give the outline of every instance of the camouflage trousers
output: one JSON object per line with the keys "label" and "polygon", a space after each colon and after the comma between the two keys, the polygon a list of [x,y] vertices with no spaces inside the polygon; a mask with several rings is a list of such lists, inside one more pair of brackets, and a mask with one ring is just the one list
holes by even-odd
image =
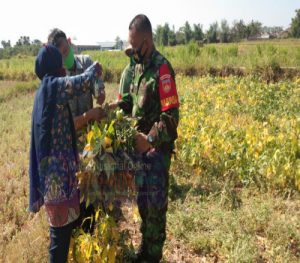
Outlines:
{"label": "camouflage trousers", "polygon": [[170,165],[170,155],[165,154],[152,150],[141,157],[142,169],[137,173],[135,177],[138,194],[137,195],[137,203],[142,221],[140,230],[142,234],[142,246],[151,262],[158,262],[162,257],[163,247],[166,236],[166,216],[168,204],[168,188],[169,184],[168,180],[169,178],[168,173]]}

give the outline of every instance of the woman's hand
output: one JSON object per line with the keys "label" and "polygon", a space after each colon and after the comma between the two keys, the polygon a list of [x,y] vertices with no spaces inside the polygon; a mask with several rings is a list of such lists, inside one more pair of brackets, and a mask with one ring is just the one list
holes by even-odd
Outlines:
{"label": "woman's hand", "polygon": [[102,105],[104,102],[106,97],[105,90],[101,90],[98,97],[96,99],[98,105]]}
{"label": "woman's hand", "polygon": [[102,76],[102,72],[103,70],[102,66],[99,62],[95,62],[94,64],[95,66],[97,77],[101,77]]}

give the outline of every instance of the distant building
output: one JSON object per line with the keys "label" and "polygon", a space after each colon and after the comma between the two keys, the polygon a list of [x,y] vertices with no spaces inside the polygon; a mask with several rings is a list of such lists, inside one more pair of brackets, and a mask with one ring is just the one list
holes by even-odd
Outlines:
{"label": "distant building", "polygon": [[262,34],[257,38],[260,39],[264,40],[267,39],[272,39],[276,37],[272,34],[268,33],[264,33]]}
{"label": "distant building", "polygon": [[109,50],[115,50],[116,48],[116,44],[118,44],[114,41],[112,42],[98,42],[99,46],[100,46],[100,50],[104,51]]}
{"label": "distant building", "polygon": [[72,45],[74,49],[75,54],[79,54],[84,51],[89,50],[100,50],[100,45],[96,43],[94,44],[86,44],[78,42],[72,42]]}
{"label": "distant building", "polygon": [[247,41],[248,40],[267,40],[276,38],[276,35],[275,35],[268,33],[261,33],[263,34],[260,34],[253,36],[248,37]]}
{"label": "distant building", "polygon": [[127,45],[127,41],[123,41],[121,40],[117,42],[113,41],[109,42],[110,41],[104,42],[98,42],[94,44],[85,44],[78,42],[72,42],[73,47],[76,54],[79,54],[84,51],[89,50],[107,51],[118,50],[123,50],[125,49]]}

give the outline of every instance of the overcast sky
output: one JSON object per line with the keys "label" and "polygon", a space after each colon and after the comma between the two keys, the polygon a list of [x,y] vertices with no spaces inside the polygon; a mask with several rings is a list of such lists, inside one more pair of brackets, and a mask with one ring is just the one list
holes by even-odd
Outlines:
{"label": "overcast sky", "polygon": [[277,26],[288,27],[291,22],[291,18],[295,16],[295,10],[300,8],[300,0],[152,0],[148,1],[134,0],[108,0],[104,1],[89,0],[81,1],[53,0],[49,1],[39,0],[1,0],[0,27],[0,40],[11,40],[13,44],[18,40],[21,35],[29,36],[31,40],[38,39],[45,43],[50,29],[57,27],[63,30],[71,38],[77,37],[77,42],[88,44],[93,44],[99,41],[112,41],[118,36],[125,40],[127,39],[127,31],[129,22],[136,14],[143,13],[148,16],[154,29],[159,24],[163,24],[167,22],[172,26],[173,24],[176,30],[188,20],[190,24],[201,23],[206,31],[210,23],[224,19],[228,20],[230,24],[237,19],[243,19],[246,23],[252,20],[257,20],[268,26]]}

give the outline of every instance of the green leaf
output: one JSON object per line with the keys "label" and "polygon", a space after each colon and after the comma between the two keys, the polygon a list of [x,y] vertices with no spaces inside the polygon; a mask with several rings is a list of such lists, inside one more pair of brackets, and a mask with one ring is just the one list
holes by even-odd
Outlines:
{"label": "green leaf", "polygon": [[115,120],[112,120],[107,131],[107,135],[110,137],[114,136],[115,132],[114,126],[115,122]]}

